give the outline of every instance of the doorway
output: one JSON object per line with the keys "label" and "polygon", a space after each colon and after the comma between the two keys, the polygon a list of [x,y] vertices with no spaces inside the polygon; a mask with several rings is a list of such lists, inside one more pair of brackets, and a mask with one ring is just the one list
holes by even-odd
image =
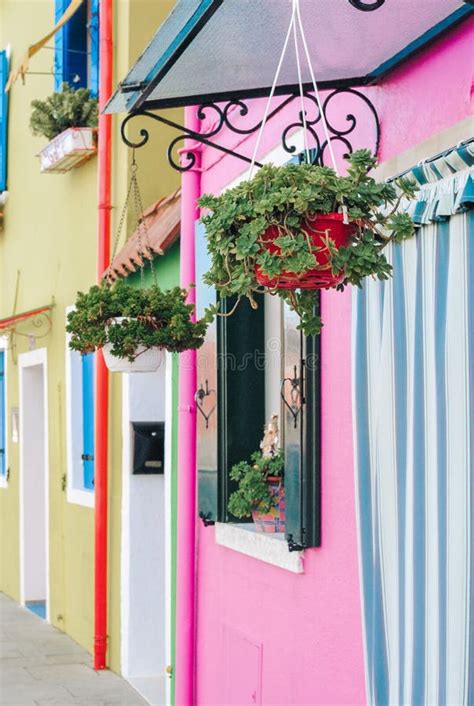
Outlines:
{"label": "doorway", "polygon": [[[122,624],[122,675],[154,706],[160,706],[166,702],[169,631],[168,577],[169,523],[167,498],[170,475],[169,420],[167,413],[167,369],[171,361],[167,358],[156,373],[137,373],[123,376],[123,456],[122,507]],[[149,444],[154,435],[164,440],[164,451],[147,459],[147,449],[156,448]]]}
{"label": "doorway", "polygon": [[49,619],[49,548],[48,445],[47,361],[47,352],[45,348],[19,355],[19,385],[20,407],[19,447],[20,469],[20,587],[21,603],[41,618]]}

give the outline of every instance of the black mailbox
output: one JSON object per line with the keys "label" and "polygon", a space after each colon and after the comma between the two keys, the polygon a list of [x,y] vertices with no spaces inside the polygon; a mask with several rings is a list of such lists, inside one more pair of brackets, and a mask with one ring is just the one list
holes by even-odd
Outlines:
{"label": "black mailbox", "polygon": [[133,474],[164,474],[164,422],[133,422],[134,451],[133,456]]}

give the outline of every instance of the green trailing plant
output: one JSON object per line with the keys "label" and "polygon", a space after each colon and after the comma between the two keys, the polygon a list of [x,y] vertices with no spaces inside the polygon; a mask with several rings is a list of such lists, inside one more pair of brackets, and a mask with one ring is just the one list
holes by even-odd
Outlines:
{"label": "green trailing plant", "polygon": [[[300,327],[307,336],[319,333],[322,323],[315,314],[316,290],[274,290],[260,286],[256,276],[256,265],[260,267],[264,275],[274,278],[286,271],[301,275],[315,267],[316,261],[310,240],[302,229],[310,216],[347,210],[349,220],[357,226],[348,246],[337,249],[331,239],[327,240],[333,274],[344,272],[344,278],[336,289],[343,290],[349,283],[360,287],[365,277],[372,276],[384,281],[390,277],[392,268],[382,251],[390,241],[398,243],[414,235],[414,225],[409,215],[397,212],[402,197],[413,197],[416,186],[405,178],[392,183],[378,183],[368,174],[377,164],[369,150],[359,150],[348,157],[349,166],[347,176],[339,177],[332,168],[302,164],[290,164],[280,167],[264,165],[251,180],[242,183],[218,196],[204,195],[199,201],[199,206],[209,212],[201,219],[206,228],[211,265],[204,277],[206,283],[215,287],[221,297],[248,298],[252,307],[256,308],[255,294],[264,291],[280,295],[300,317]],[[280,251],[273,253],[265,248],[262,237],[267,229],[273,226],[278,227],[279,235],[275,242]],[[210,315],[218,314],[218,306],[209,310]]]}
{"label": "green trailing plant", "polygon": [[96,128],[98,123],[98,104],[96,99],[92,97],[88,89],[82,88],[74,89],[64,82],[61,91],[54,93],[44,100],[33,100],[31,104],[33,110],[30,119],[30,127],[34,135],[45,136],[49,141],[70,127],[79,128],[83,127]]}
{"label": "green trailing plant", "polygon": [[238,518],[250,517],[253,511],[257,508],[264,513],[269,512],[275,502],[275,498],[271,495],[268,477],[283,477],[284,469],[284,461],[283,454],[279,452],[273,456],[265,457],[260,451],[252,454],[250,462],[243,461],[234,465],[230,472],[230,479],[238,483],[238,488],[230,496],[228,503],[228,511]]}
{"label": "green trailing plant", "polygon": [[[178,287],[162,291],[156,284],[144,290],[133,286],[119,279],[113,286],[105,282],[100,285],[92,286],[87,293],[78,292],[75,309],[68,314],[68,321],[66,329],[71,335],[70,348],[83,353],[90,353],[108,343],[112,344],[111,353],[120,358],[125,358],[132,362],[136,358],[138,346],[146,348],[159,347],[175,353],[198,348],[203,344],[207,326],[206,320],[194,322],[190,319],[195,306],[186,303],[187,291]],[[116,321],[122,317],[127,317],[126,321]]]}

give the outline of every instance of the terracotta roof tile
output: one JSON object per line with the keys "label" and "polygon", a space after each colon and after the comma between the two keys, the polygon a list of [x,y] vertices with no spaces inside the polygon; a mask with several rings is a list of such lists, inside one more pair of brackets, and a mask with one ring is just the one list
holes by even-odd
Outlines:
{"label": "terracotta roof tile", "polygon": [[178,239],[180,232],[181,202],[181,190],[179,189],[166,197],[160,199],[146,209],[143,215],[148,234],[148,239],[146,238],[143,227],[138,226],[114,259],[109,269],[103,274],[104,278],[110,270],[110,279],[113,281],[121,277],[125,277],[131,273],[137,271],[146,260],[151,260],[157,255],[163,255],[170,246]]}

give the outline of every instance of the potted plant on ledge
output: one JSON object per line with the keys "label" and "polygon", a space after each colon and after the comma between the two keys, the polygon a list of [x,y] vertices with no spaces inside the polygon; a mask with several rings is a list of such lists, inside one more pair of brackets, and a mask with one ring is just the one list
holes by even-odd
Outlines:
{"label": "potted plant on ledge", "polygon": [[285,494],[283,482],[284,468],[284,460],[283,455],[279,448],[278,429],[278,418],[275,414],[266,428],[260,451],[253,453],[249,462],[243,461],[234,465],[230,472],[230,479],[238,484],[238,488],[229,496],[228,511],[238,518],[252,518],[258,531],[276,533],[285,532]]}
{"label": "potted plant on ledge", "polygon": [[[412,197],[417,187],[406,179],[400,179],[395,183],[378,183],[368,174],[377,162],[368,150],[359,150],[348,157],[349,165],[347,176],[339,177],[332,168],[293,163],[280,167],[269,165],[262,167],[252,179],[244,182],[218,196],[206,195],[199,200],[200,207],[209,211],[201,220],[206,228],[211,267],[204,277],[205,282],[215,287],[221,297],[247,297],[252,307],[256,308],[255,294],[264,291],[281,296],[300,317],[300,327],[307,336],[319,333],[322,323],[315,314],[316,290],[332,288],[343,290],[348,283],[360,286],[368,274],[383,280],[390,276],[391,267],[382,251],[388,243],[401,241],[414,235],[414,225],[409,215],[396,212],[402,197]],[[210,314],[219,313],[215,307],[210,309]]]}
{"label": "potted plant on ledge", "polygon": [[33,134],[45,136],[50,142],[39,153],[41,172],[56,172],[62,173],[79,166],[97,152],[96,131],[98,120],[98,109],[97,100],[91,96],[89,90],[81,88],[76,90],[64,83],[60,92],[56,92],[43,101],[38,99],[31,102],[33,110],[30,120],[30,126]]}
{"label": "potted plant on ledge", "polygon": [[179,352],[198,348],[203,344],[207,325],[205,320],[194,322],[191,317],[194,307],[186,303],[187,291],[178,287],[168,290],[161,290],[156,284],[143,290],[119,280],[111,286],[106,281],[99,286],[95,285],[86,293],[78,292],[75,309],[69,313],[66,329],[70,335],[70,348],[85,354],[102,348],[107,367],[114,372],[150,372],[159,369],[163,356],[162,351]]}

